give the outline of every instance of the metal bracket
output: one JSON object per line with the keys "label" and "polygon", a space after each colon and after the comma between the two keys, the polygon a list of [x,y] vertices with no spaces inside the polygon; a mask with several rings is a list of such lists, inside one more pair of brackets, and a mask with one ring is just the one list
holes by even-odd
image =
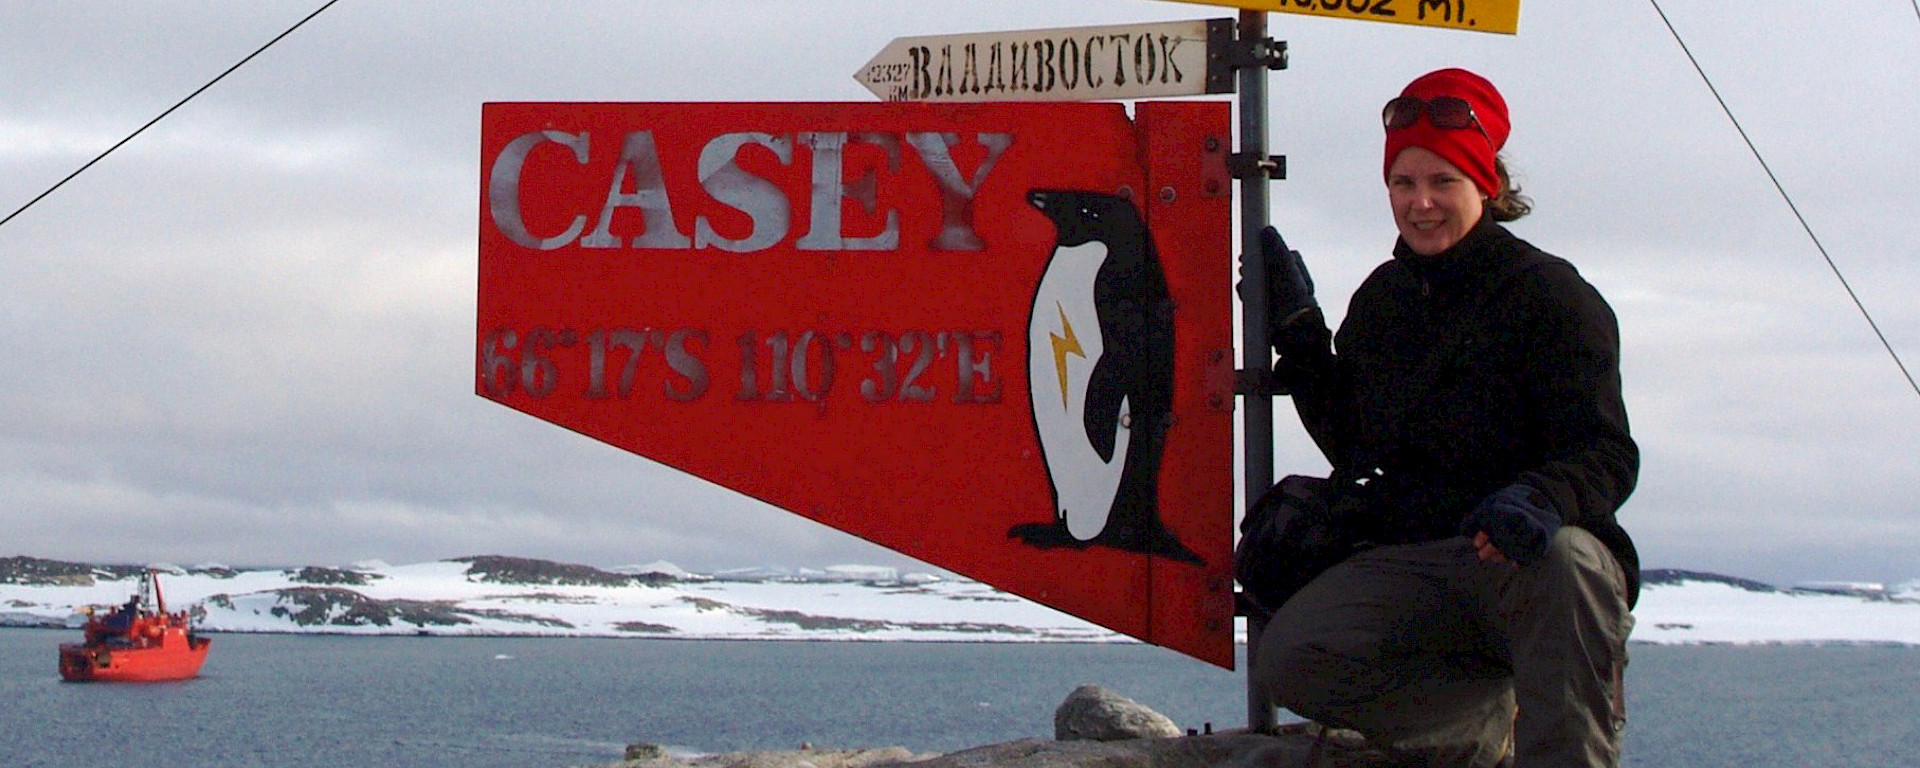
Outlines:
{"label": "metal bracket", "polygon": [[1288,68],[1288,47],[1287,42],[1266,38],[1254,40],[1236,40],[1229,49],[1228,64],[1233,69],[1256,67],[1277,71]]}
{"label": "metal bracket", "polygon": [[1207,21],[1207,49],[1209,53],[1205,82],[1207,93],[1234,93],[1234,72],[1244,68],[1285,69],[1288,65],[1288,47],[1286,42],[1265,38],[1244,41],[1234,39],[1236,25],[1234,19],[1213,19]]}
{"label": "metal bracket", "polygon": [[1270,370],[1254,370],[1236,369],[1235,374],[1235,394],[1242,395],[1287,396],[1291,394],[1290,390],[1274,377]]}
{"label": "metal bracket", "polygon": [[1282,155],[1273,155],[1262,157],[1252,153],[1230,153],[1226,158],[1227,169],[1233,178],[1243,180],[1262,176],[1271,180],[1282,180],[1286,178],[1286,157]]}

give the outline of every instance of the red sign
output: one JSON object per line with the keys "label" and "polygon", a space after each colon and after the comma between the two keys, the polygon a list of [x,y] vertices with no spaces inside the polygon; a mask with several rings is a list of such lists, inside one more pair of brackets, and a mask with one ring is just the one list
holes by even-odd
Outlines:
{"label": "red sign", "polygon": [[1231,569],[1233,360],[1229,313],[1231,191],[1223,162],[1230,135],[1227,104],[1138,103],[1134,120],[1119,104],[500,104],[483,107],[476,390],[484,397],[942,567],[1142,639],[1227,667],[1233,666]]}

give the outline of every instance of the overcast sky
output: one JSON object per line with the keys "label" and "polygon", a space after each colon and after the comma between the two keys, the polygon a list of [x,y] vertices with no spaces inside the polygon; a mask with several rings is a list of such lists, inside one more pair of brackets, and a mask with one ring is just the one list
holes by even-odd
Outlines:
{"label": "overcast sky", "polygon": [[[668,559],[694,569],[857,562],[913,566],[904,558],[473,395],[479,108],[486,101],[871,101],[850,75],[895,36],[1227,17],[1232,9],[1145,0],[876,0],[382,3],[344,1],[1,229],[0,553],[112,563],[340,564],[371,557],[402,563],[491,552],[612,566]],[[1627,401],[1644,457],[1639,489],[1620,514],[1651,567],[1700,568],[1773,581],[1920,578],[1920,398],[1908,385],[1648,4],[1528,2],[1516,37],[1273,14],[1273,34],[1291,44],[1291,69],[1272,75],[1271,149],[1288,156],[1290,178],[1273,186],[1273,216],[1309,261],[1331,316],[1394,240],[1380,176],[1379,105],[1416,74],[1457,65],[1488,75],[1508,98],[1514,129],[1506,151],[1537,211],[1512,227],[1523,237],[1576,263],[1622,318]],[[1920,364],[1920,266],[1913,229],[1920,175],[1920,18],[1908,0],[1750,5],[1668,0],[1664,7],[1897,351]],[[320,5],[310,2],[118,4],[5,3],[0,11],[0,214],[9,213]],[[1279,473],[1325,469],[1281,402]]]}

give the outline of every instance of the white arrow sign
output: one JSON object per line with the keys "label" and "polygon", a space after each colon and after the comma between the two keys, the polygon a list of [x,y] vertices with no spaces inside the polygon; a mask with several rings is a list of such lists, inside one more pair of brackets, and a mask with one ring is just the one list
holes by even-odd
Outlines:
{"label": "white arrow sign", "polygon": [[1234,31],[1231,18],[1135,25],[1068,28],[895,38],[853,76],[883,101],[945,102],[1117,100],[1232,92],[1233,86],[1225,55]]}

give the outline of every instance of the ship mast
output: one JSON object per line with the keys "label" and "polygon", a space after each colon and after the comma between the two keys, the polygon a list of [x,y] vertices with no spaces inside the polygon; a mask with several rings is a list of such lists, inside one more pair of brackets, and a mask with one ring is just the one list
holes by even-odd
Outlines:
{"label": "ship mast", "polygon": [[149,567],[145,572],[141,587],[142,603],[147,604],[149,595],[151,599],[151,605],[156,615],[166,615],[166,608],[157,577],[157,571]]}

